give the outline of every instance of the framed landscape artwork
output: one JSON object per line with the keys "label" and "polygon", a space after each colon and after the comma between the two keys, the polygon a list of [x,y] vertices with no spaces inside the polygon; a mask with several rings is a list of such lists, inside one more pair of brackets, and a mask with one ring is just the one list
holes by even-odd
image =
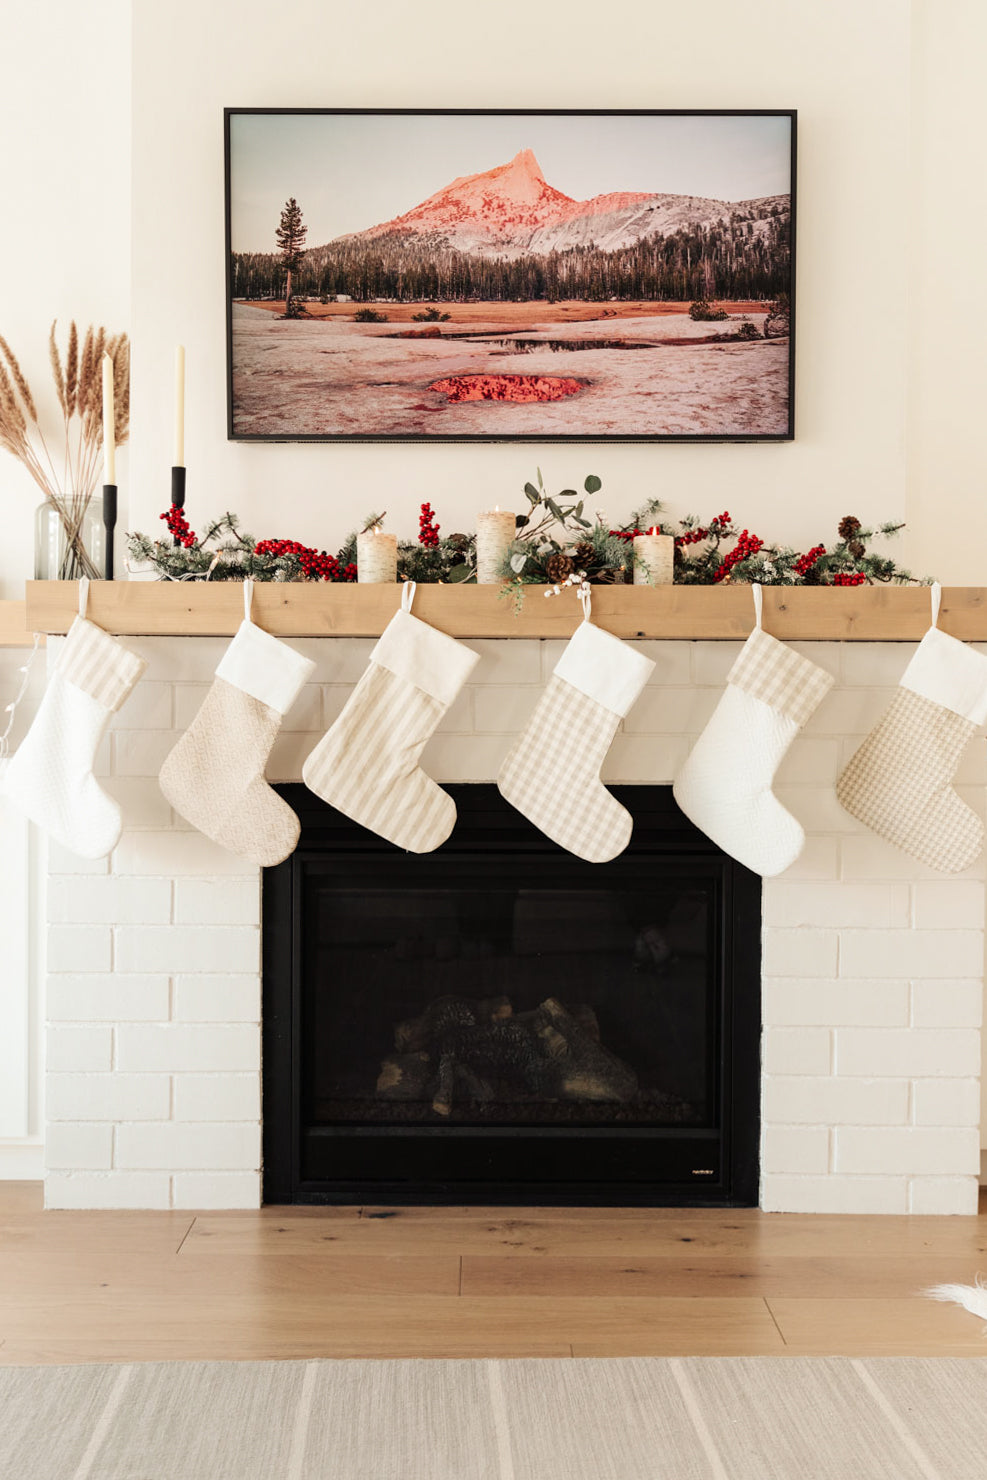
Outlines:
{"label": "framed landscape artwork", "polygon": [[343,441],[762,441],[792,438],[796,116],[794,111],[492,111],[228,109],[225,118],[229,436],[238,440]]}

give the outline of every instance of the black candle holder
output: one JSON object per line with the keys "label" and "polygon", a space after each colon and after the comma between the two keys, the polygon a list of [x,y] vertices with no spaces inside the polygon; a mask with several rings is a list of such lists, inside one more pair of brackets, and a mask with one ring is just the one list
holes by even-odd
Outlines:
{"label": "black candle holder", "polygon": [[102,489],[102,518],[105,534],[104,574],[106,580],[114,580],[114,533],[117,520],[117,484],[103,484]]}
{"label": "black candle holder", "polygon": [[186,468],[182,466],[173,466],[171,470],[171,505],[180,509],[184,508],[186,493]]}

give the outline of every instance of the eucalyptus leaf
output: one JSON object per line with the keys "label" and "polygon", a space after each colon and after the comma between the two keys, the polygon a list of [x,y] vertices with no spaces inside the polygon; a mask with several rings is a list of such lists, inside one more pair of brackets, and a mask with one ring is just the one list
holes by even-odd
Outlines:
{"label": "eucalyptus leaf", "polygon": [[589,494],[594,494],[599,491],[602,486],[602,482],[600,478],[595,475],[589,475],[585,480],[584,485],[585,491]]}
{"label": "eucalyptus leaf", "polygon": [[548,509],[557,520],[562,521],[563,517],[562,513],[557,503],[551,497],[546,497],[545,503]]}
{"label": "eucalyptus leaf", "polygon": [[467,564],[463,563],[450,568],[447,578],[449,583],[457,583],[467,580],[472,573],[471,567]]}
{"label": "eucalyptus leaf", "polygon": [[543,477],[540,468],[536,467],[536,471],[538,484],[540,488],[544,488]]}
{"label": "eucalyptus leaf", "polygon": [[530,522],[529,516],[523,515],[517,515],[515,521],[515,528],[523,528],[529,524]]}
{"label": "eucalyptus leaf", "polygon": [[561,498],[566,497],[577,498],[578,496],[577,490],[568,488],[561,490],[559,497]]}
{"label": "eucalyptus leaf", "polygon": [[592,527],[590,521],[574,515],[572,520],[584,529],[589,529]]}
{"label": "eucalyptus leaf", "polygon": [[530,502],[533,506],[539,502],[540,498],[538,490],[528,481],[524,486],[524,491]]}
{"label": "eucalyptus leaf", "polygon": [[517,575],[521,574],[527,562],[527,554],[520,552],[511,556],[510,561],[511,570]]}

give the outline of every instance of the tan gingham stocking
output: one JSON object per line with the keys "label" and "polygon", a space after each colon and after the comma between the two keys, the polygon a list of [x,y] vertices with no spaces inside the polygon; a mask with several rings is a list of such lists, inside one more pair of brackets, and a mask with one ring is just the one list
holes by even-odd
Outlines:
{"label": "tan gingham stocking", "polygon": [[937,582],[931,588],[932,624],[907,667],[888,710],[851,759],[837,782],[837,797],[845,809],[879,835],[928,866],[944,872],[957,872],[969,866],[977,857],[983,844],[984,824],[953,790],[953,779],[962,752],[979,727],[987,721],[987,658],[937,628],[941,590]]}
{"label": "tan gingham stocking", "polygon": [[621,719],[632,707],[654,666],[651,660],[586,620],[581,624],[556,668],[527,725],[503,763],[497,781],[501,795],[550,839],[587,862],[606,862],[622,853],[630,841],[633,825],[631,815],[606,791],[599,774]]}
{"label": "tan gingham stocking", "polygon": [[981,852],[985,824],[954,791],[952,782],[960,756],[976,730],[973,722],[908,689],[899,688],[885,714],[853,756],[837,781],[837,796],[842,806],[870,829],[925,864],[944,872],[957,872],[969,866]]}

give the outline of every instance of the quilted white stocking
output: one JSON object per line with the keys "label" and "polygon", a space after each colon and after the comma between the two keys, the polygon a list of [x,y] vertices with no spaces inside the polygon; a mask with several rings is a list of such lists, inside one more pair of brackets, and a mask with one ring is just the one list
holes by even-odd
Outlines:
{"label": "quilted white stocking", "polygon": [[9,802],[71,851],[86,858],[102,858],[110,853],[120,837],[123,822],[118,804],[103,791],[92,772],[96,750],[112,714],[121,707],[145,669],[145,662],[85,617],[89,580],[79,582],[80,612],[68,634],[29,732],[5,770],[4,789]]}
{"label": "quilted white stocking", "polygon": [[650,659],[589,621],[589,592],[581,593],[585,618],[569,642],[528,723],[502,765],[497,782],[501,795],[555,843],[588,862],[606,862],[622,853],[631,839],[633,824],[631,816],[604,787],[599,774],[621,719],[629,712],[655,666]]}
{"label": "quilted white stocking", "polygon": [[726,691],[674,783],[674,797],[685,815],[727,854],[763,877],[781,873],[797,859],[804,844],[804,830],[771,792],[776,771],[792,740],[833,685],[833,676],[761,630],[762,591],[756,584],[753,588],[756,625],[729,672]]}

